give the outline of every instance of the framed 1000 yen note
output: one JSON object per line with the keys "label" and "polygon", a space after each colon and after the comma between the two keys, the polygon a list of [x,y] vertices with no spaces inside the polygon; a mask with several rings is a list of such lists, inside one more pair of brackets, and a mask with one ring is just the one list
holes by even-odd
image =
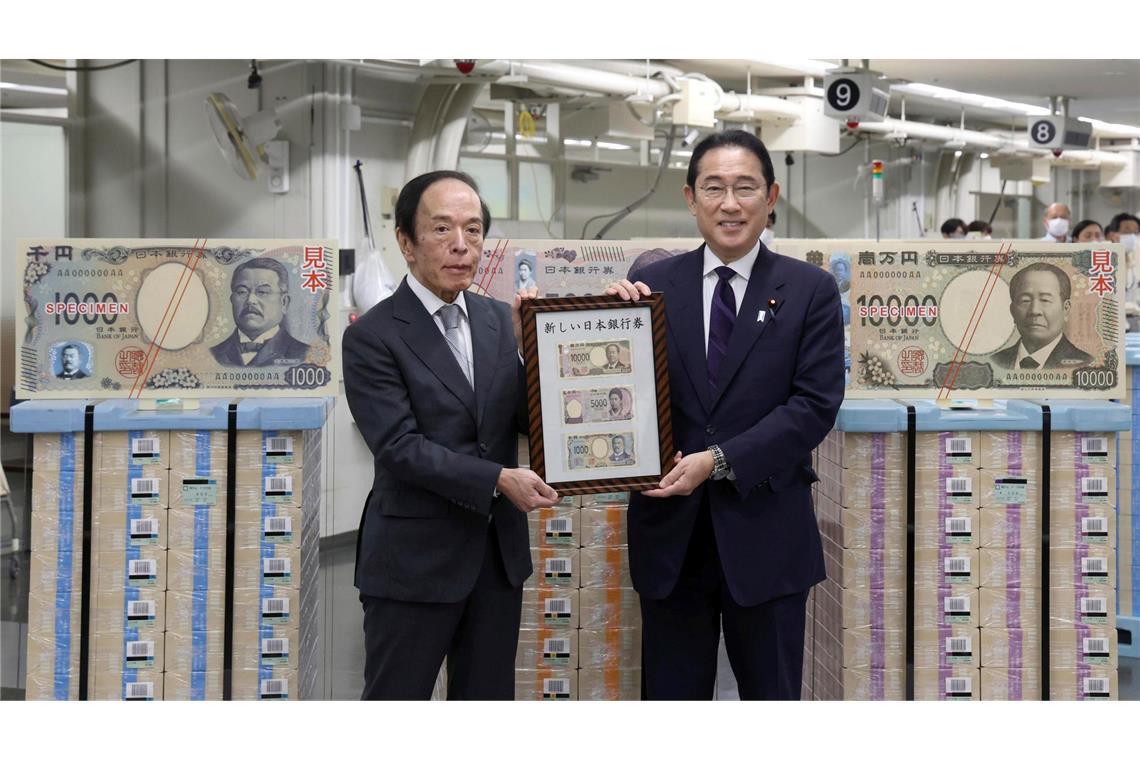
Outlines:
{"label": "framed 1000 yen note", "polygon": [[632,304],[613,295],[535,299],[522,302],[523,350],[526,366],[531,468],[562,495],[653,489],[672,466],[673,450],[663,295],[655,293]]}

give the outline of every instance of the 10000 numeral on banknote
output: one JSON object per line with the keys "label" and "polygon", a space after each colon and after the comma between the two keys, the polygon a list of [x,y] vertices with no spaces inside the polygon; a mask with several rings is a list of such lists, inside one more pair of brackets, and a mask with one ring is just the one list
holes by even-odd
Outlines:
{"label": "10000 numeral on banknote", "polygon": [[611,434],[570,435],[565,437],[567,449],[567,469],[571,471],[580,471],[625,466],[633,466],[637,464],[632,432]]}
{"label": "10000 numeral on banknote", "polygon": [[1122,386],[1123,323],[1118,278],[1119,246],[1016,244],[1003,250],[995,243],[969,247],[929,246],[925,253],[881,250],[863,252],[854,272],[851,294],[851,350],[853,361],[849,396],[889,391],[924,396],[936,391],[982,397],[1119,396]]}
{"label": "10000 numeral on banknote", "polygon": [[71,398],[134,396],[160,397],[332,395],[338,384],[339,329],[336,323],[337,249],[332,241],[288,240],[226,240],[206,241],[74,239],[19,241],[25,260],[21,297],[25,311],[18,355],[17,396]]}

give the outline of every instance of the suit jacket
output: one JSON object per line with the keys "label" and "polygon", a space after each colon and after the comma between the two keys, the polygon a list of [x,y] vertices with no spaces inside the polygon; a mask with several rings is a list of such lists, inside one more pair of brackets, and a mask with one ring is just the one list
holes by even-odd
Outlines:
{"label": "suit jacket", "polygon": [[[1052,369],[1066,367],[1070,368],[1092,363],[1093,357],[1075,346],[1062,334],[1061,339],[1044,363],[1043,368]],[[1014,369],[1020,340],[1013,345],[991,355],[990,359],[997,366],[1008,369]]]}
{"label": "suit jacket", "polygon": [[379,303],[347,328],[341,344],[347,404],[374,457],[373,485],[365,504],[358,535],[355,584],[366,595],[416,602],[455,602],[469,595],[481,570],[490,515],[498,538],[507,577],[517,587],[532,573],[527,517],[504,496],[493,496],[501,468],[517,466],[518,432],[525,429],[525,384],[508,305],[469,292],[465,294],[473,345],[474,391],[465,377],[436,323],[404,280],[392,296]]}
{"label": "suit jacket", "polygon": [[227,339],[212,347],[210,351],[218,362],[226,366],[253,366],[258,367],[301,363],[306,357],[310,345],[296,339],[283,327],[270,339],[265,341],[249,365],[245,365],[242,359],[240,347],[241,342],[236,329]]}
{"label": "suit jacket", "polygon": [[[702,497],[707,493],[719,556],[734,601],[746,607],[806,589],[825,578],[821,543],[811,499],[810,484],[818,479],[811,466],[811,453],[831,429],[844,395],[844,340],[838,291],[833,278],[820,268],[772,252],[761,244],[722,364],[718,387],[710,392],[707,373],[702,294],[703,248],[653,264],[640,271],[639,279],[665,295],[674,448],[687,455],[719,444],[736,479],[708,480],[689,495],[660,500],[633,493],[628,512],[630,566],[633,582],[640,594],[657,600],[668,596],[678,581]],[[763,322],[757,318],[760,309],[767,311]]]}
{"label": "suit jacket", "polygon": [[84,379],[88,377],[87,373],[80,369],[71,375],[67,375],[62,373],[59,373],[55,376],[60,379]]}

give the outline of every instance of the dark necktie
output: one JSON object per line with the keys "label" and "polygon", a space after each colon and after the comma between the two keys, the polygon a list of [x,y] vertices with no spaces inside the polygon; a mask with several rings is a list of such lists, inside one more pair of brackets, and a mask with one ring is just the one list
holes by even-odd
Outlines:
{"label": "dark necktie", "polygon": [[737,273],[731,267],[721,266],[715,270],[719,280],[715,288],[711,304],[707,356],[708,378],[711,392],[715,392],[721,365],[727,350],[736,317],[736,301],[734,291],[730,284],[730,280]]}
{"label": "dark necktie", "polygon": [[264,344],[264,342],[240,342],[240,352],[243,353],[258,352]]}
{"label": "dark necktie", "polygon": [[1038,362],[1031,357],[1027,356],[1021,360],[1019,365],[1021,369],[1035,369],[1040,366]]}

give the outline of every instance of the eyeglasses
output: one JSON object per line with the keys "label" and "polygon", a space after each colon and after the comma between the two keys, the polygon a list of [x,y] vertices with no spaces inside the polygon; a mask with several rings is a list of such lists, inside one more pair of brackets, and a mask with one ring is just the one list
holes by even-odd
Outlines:
{"label": "eyeglasses", "polygon": [[751,201],[762,196],[766,196],[766,188],[762,188],[751,185],[740,185],[727,188],[720,185],[707,185],[698,189],[701,198],[710,202],[717,202],[723,200],[730,189],[737,201]]}
{"label": "eyeglasses", "polygon": [[231,293],[239,298],[243,299],[248,298],[251,293],[255,295],[260,299],[265,299],[275,294],[281,293],[282,291],[275,290],[269,287],[259,287],[253,290],[243,286],[239,286],[232,289]]}

